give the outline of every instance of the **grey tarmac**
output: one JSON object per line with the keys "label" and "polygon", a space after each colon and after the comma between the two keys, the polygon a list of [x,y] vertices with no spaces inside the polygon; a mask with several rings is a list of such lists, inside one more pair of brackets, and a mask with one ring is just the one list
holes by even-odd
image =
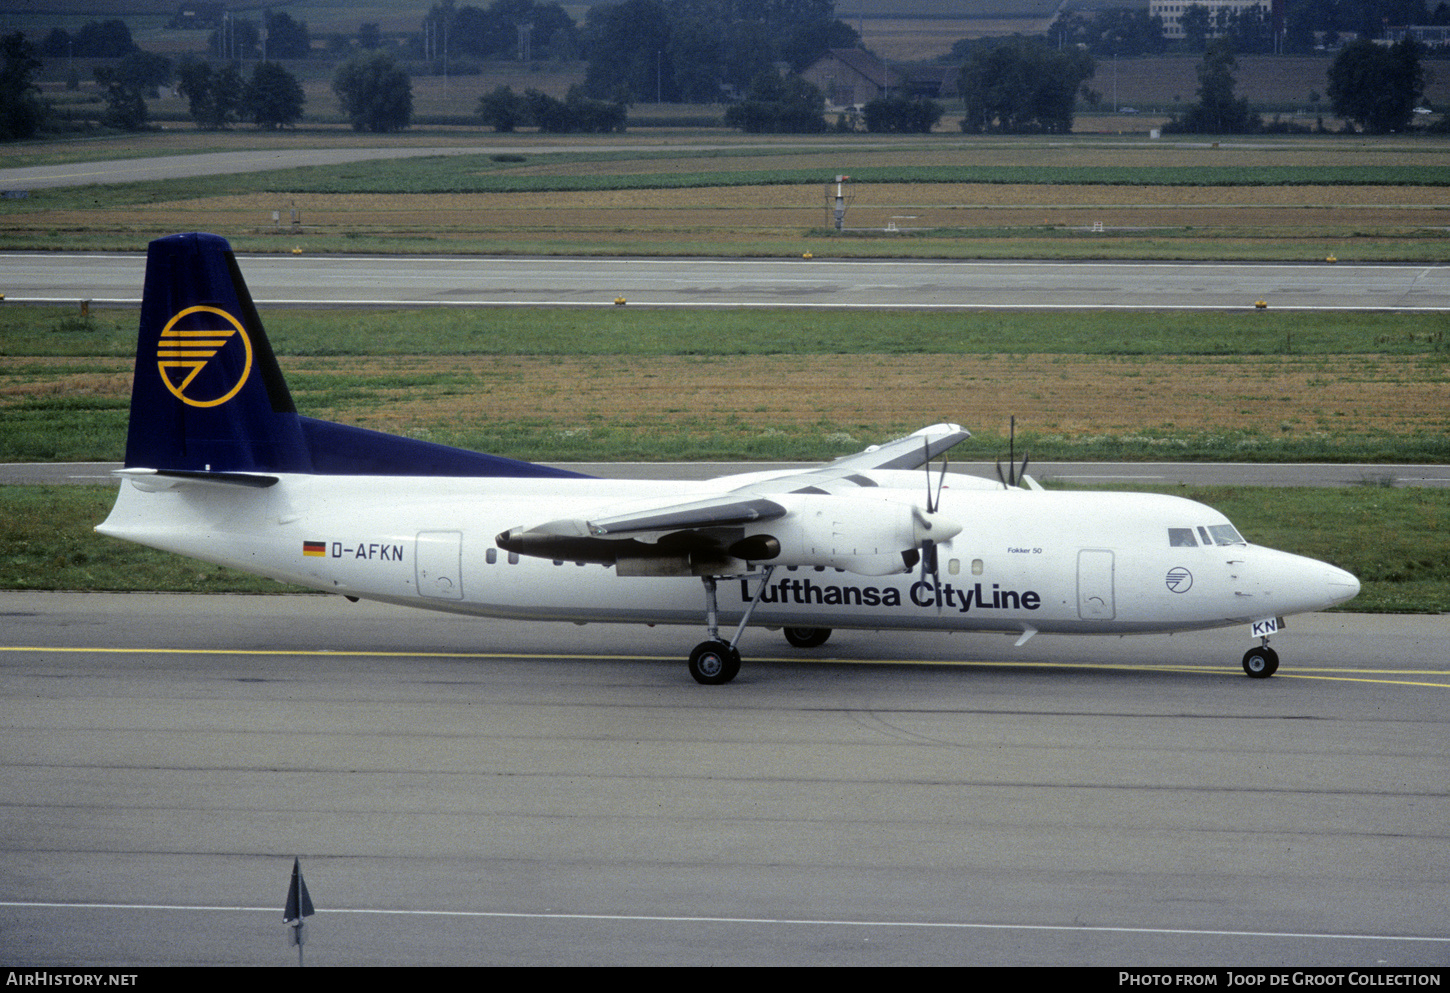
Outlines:
{"label": "grey tarmac", "polygon": [[775,632],[749,631],[741,677],[726,687],[698,687],[683,667],[694,629],[524,624],[413,612],[324,596],[209,596],[12,593],[0,596],[0,837],[0,958],[22,965],[296,964],[281,918],[292,859],[298,855],[319,913],[310,920],[307,965],[635,964],[1429,966],[1450,965],[1450,729],[1447,725],[1449,619],[1333,614],[1296,618],[1275,642],[1285,662],[1272,680],[1248,680],[1237,666],[1247,632],[1111,639],[1037,637],[1022,651],[1000,636],[838,632],[822,650],[791,650]]}

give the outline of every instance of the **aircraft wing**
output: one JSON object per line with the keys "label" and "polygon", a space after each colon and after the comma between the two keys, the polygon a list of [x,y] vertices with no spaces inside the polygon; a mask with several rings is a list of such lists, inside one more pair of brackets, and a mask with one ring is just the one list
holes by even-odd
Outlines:
{"label": "aircraft wing", "polygon": [[602,510],[599,516],[568,518],[507,530],[496,537],[497,546],[514,553],[552,559],[615,565],[620,575],[709,575],[742,571],[751,560],[788,565],[832,564],[874,574],[902,571],[911,560],[902,556],[918,547],[935,525],[941,540],[961,529],[946,521],[934,522],[913,503],[869,497],[869,490],[880,485],[867,474],[874,470],[911,470],[970,436],[957,425],[939,424],[832,463],[797,472],[722,478],[722,492],[715,496],[675,503],[657,501]]}
{"label": "aircraft wing", "polygon": [[926,462],[937,457],[971,436],[969,431],[957,424],[939,423],[919,430],[907,436],[869,448],[858,454],[841,458],[822,468],[827,471],[842,470],[846,471],[900,469],[907,470],[919,468]]}
{"label": "aircraft wing", "polygon": [[796,472],[751,481],[732,491],[762,494],[795,492],[820,493],[832,492],[828,485],[835,480],[846,480],[861,485],[875,485],[869,478],[860,474],[875,470],[910,470],[919,468],[971,436],[966,429],[957,424],[939,423],[922,429],[907,436],[868,448],[857,454],[843,457],[832,462]]}

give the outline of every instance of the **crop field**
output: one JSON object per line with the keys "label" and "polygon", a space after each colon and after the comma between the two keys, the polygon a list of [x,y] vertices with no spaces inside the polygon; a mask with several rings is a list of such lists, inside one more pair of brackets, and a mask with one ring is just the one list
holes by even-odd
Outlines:
{"label": "crop field", "polygon": [[[553,140],[544,148],[534,136],[463,135],[456,131],[438,134],[437,145],[478,142],[478,155],[407,159],[152,183],[35,191],[28,199],[0,201],[0,248],[138,248],[157,233],[173,230],[214,230],[243,250],[775,256],[1060,257],[1400,260],[1443,261],[1450,255],[1450,142],[1444,139],[1349,139],[1330,137],[1178,142],[1104,139],[1008,139],[939,135],[891,139],[856,136],[760,139],[725,133]],[[113,155],[289,146],[285,143],[346,144],[348,133],[325,129],[315,136],[169,135],[105,147]],[[848,175],[846,231],[830,229],[835,175]],[[295,210],[301,219],[297,229],[272,221]],[[33,145],[33,161],[66,153]],[[394,147],[409,139],[394,135],[379,144]]]}
{"label": "crop field", "polygon": [[[1022,440],[1041,458],[1127,458],[1250,461],[1450,461],[1450,361],[1442,319],[1435,315],[1195,314],[1166,320],[1157,314],[1055,315],[835,314],[816,311],[487,310],[360,312],[277,311],[266,318],[301,410],[310,415],[527,459],[827,459],[944,419],[967,424],[978,436],[969,448],[989,458],[1005,447],[1006,415],[1017,414]],[[6,361],[0,376],[0,461],[117,460],[123,447],[134,333],[124,312],[104,311],[87,323],[54,308],[0,311]]]}

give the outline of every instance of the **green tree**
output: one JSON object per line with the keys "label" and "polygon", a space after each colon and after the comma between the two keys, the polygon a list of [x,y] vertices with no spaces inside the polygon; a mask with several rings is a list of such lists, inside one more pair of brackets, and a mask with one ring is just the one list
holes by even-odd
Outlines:
{"label": "green tree", "polygon": [[624,88],[632,102],[678,101],[679,97],[676,85],[671,40],[671,21],[664,4],[656,0],[625,0],[617,5],[599,5],[590,8],[586,19],[584,44],[588,64],[584,84],[587,91],[595,97],[612,97]]}
{"label": "green tree", "polygon": [[95,67],[94,72],[95,78],[101,89],[106,108],[102,115],[101,122],[104,126],[125,131],[139,131],[145,128],[148,115],[144,98],[140,89],[126,81],[114,67]]}
{"label": "green tree", "polygon": [[152,53],[139,50],[122,58],[117,69],[118,74],[123,83],[136,89],[149,98],[157,98],[159,86],[167,85],[171,81],[173,69],[171,61],[165,57]]}
{"label": "green tree", "polygon": [[1274,50],[1274,38],[1271,16],[1267,5],[1257,5],[1227,12],[1227,33],[1236,51],[1248,54],[1272,54]]}
{"label": "green tree", "polygon": [[260,130],[272,130],[294,124],[301,118],[305,99],[303,90],[296,78],[276,62],[267,61],[258,64],[244,89],[241,100],[241,117],[255,123]]}
{"label": "green tree", "polygon": [[528,105],[524,97],[517,94],[509,86],[500,86],[481,97],[476,111],[484,126],[492,127],[495,132],[511,133],[530,120]]}
{"label": "green tree", "polygon": [[467,6],[454,8],[451,0],[432,6],[425,19],[424,24],[447,25],[449,51],[484,59],[509,59],[551,57],[571,57],[577,50],[578,42],[575,22],[558,3],[537,3],[533,0],[495,0],[486,8]]}
{"label": "green tree", "polygon": [[673,68],[676,99],[687,102],[717,103],[726,92],[745,93],[756,76],[774,69],[776,41],[765,24],[754,21],[728,20],[728,10],[699,7],[685,10],[681,7],[672,8],[666,64]]}
{"label": "green tree", "polygon": [[118,19],[111,19],[104,21],[87,23],[73,35],[70,54],[80,57],[118,59],[138,50],[130,31],[125,22]]}
{"label": "green tree", "polygon": [[412,91],[410,78],[391,56],[382,52],[364,52],[354,56],[339,66],[333,76],[332,89],[337,96],[342,110],[355,131],[383,133],[406,129],[411,124],[412,108]]}
{"label": "green tree", "polygon": [[624,132],[627,119],[627,107],[624,103],[595,100],[588,97],[580,86],[571,86],[564,102],[532,89],[525,91],[524,98],[530,120],[538,126],[542,133],[607,133],[615,131]]}
{"label": "green tree", "polygon": [[864,124],[869,133],[929,133],[939,121],[943,114],[943,108],[934,101],[895,96],[878,98],[867,103],[863,109]]}
{"label": "green tree", "polygon": [[828,126],[824,116],[825,100],[819,89],[797,76],[781,76],[772,70],[757,76],[744,100],[727,108],[724,120],[727,126],[739,128],[749,133],[820,133],[826,131]]}
{"label": "green tree", "polygon": [[[622,0],[594,5],[589,9],[581,35],[584,56],[589,64],[585,85],[593,95],[613,98],[623,87],[633,102],[676,101],[717,102],[726,94],[746,92],[755,79],[784,61],[797,73],[818,59],[829,48],[858,48],[860,39],[855,30],[834,16],[834,0]],[[524,0],[495,0],[499,3],[516,3]]]}
{"label": "green tree", "polygon": [[217,130],[225,128],[239,119],[243,86],[238,66],[232,62],[220,70],[214,70],[206,63],[188,57],[177,68],[177,90],[188,100],[189,114],[198,127],[204,130]]}
{"label": "green tree", "polygon": [[959,88],[967,111],[960,125],[965,132],[1042,133],[1070,133],[1078,89],[1096,72],[1093,58],[1081,50],[1056,51],[1035,40],[1015,38],[999,44],[974,46],[959,76]]}
{"label": "green tree", "polygon": [[265,11],[264,20],[267,26],[266,55],[268,59],[299,59],[308,57],[311,50],[311,38],[306,22],[300,22],[295,20],[285,12],[277,12]]}
{"label": "green tree", "polygon": [[1187,109],[1182,117],[1165,125],[1165,130],[1178,133],[1237,134],[1254,133],[1262,130],[1262,120],[1250,111],[1247,99],[1234,97],[1235,83],[1233,72],[1237,65],[1231,41],[1226,37],[1219,37],[1210,42],[1197,71],[1199,82],[1199,101]]}
{"label": "green tree", "polygon": [[34,47],[19,30],[0,38],[0,55],[4,55],[0,68],[0,141],[28,139],[38,132],[44,120],[46,108],[35,84],[35,78],[43,63],[36,56]]}
{"label": "green tree", "polygon": [[1186,47],[1193,52],[1204,52],[1206,48],[1212,24],[1212,16],[1207,6],[1200,4],[1189,4],[1184,10],[1180,18],[1180,25],[1184,33]]}
{"label": "green tree", "polygon": [[863,47],[859,33],[842,20],[831,17],[818,17],[797,25],[791,25],[778,43],[781,59],[787,62],[793,72],[801,72],[821,58],[830,49],[836,48],[853,49]]}
{"label": "green tree", "polygon": [[1327,95],[1336,114],[1354,122],[1367,132],[1380,134],[1406,130],[1413,118],[1413,109],[1421,97],[1424,87],[1424,72],[1420,62],[1420,45],[1408,38],[1388,48],[1363,39],[1346,46],[1333,61],[1328,71]]}

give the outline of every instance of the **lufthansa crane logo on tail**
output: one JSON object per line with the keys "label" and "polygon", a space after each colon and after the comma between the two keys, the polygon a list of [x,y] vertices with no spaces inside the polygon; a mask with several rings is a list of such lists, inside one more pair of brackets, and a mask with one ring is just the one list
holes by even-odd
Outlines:
{"label": "lufthansa crane logo on tail", "polygon": [[[252,344],[242,325],[234,316],[214,306],[198,305],[181,310],[162,328],[157,347],[157,364],[162,380],[169,391],[184,403],[196,407],[214,407],[226,403],[240,391],[250,375],[253,362]],[[217,369],[228,370],[219,383],[216,375],[197,378],[213,362]],[[229,354],[219,359],[225,349]]]}

